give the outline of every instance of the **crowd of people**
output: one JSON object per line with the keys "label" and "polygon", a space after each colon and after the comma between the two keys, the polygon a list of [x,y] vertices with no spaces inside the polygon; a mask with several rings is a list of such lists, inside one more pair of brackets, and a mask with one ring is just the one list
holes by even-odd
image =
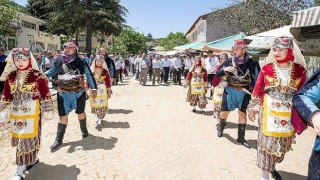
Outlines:
{"label": "crowd of people", "polygon": [[296,133],[300,134],[309,126],[313,126],[317,134],[314,148],[309,163],[308,180],[320,180],[320,112],[319,107],[320,95],[320,74],[318,70],[308,81],[306,75],[306,64],[299,48],[295,42],[286,37],[278,37],[275,41],[266,60],[266,64],[261,68],[258,62],[248,55],[246,42],[240,40],[235,43],[232,54],[209,51],[198,54],[177,54],[173,56],[144,54],[134,55],[123,57],[118,54],[110,56],[105,48],[100,48],[97,55],[88,57],[83,53],[78,52],[78,46],[73,42],[64,43],[64,51],[55,53],[45,52],[35,59],[29,49],[23,48],[14,48],[8,56],[4,55],[4,49],[0,48],[0,62],[3,66],[1,78],[6,79],[2,85],[2,93],[0,107],[1,112],[10,110],[9,123],[0,121],[0,126],[6,126],[11,127],[12,145],[16,147],[16,162],[17,168],[13,180],[23,179],[23,172],[30,169],[39,162],[38,155],[40,145],[42,122],[52,117],[53,105],[49,85],[49,78],[57,90],[57,106],[59,118],[56,137],[50,148],[52,152],[56,151],[61,147],[68,123],[68,114],[74,110],[77,114],[83,138],[87,138],[89,134],[87,127],[87,117],[85,112],[86,100],[90,101],[91,112],[97,116],[96,125],[97,129],[101,128],[101,122],[106,116],[108,109],[108,102],[112,94],[112,86],[121,83],[125,77],[132,73],[142,86],[146,86],[148,80],[154,85],[169,86],[169,77],[174,85],[187,87],[186,101],[192,106],[192,112],[197,112],[197,105],[203,115],[208,103],[207,99],[211,99],[213,103],[213,117],[216,121],[217,136],[222,138],[224,130],[227,126],[227,119],[230,112],[237,109],[238,113],[238,133],[237,142],[247,148],[252,147],[245,139],[247,119],[254,121],[258,114],[257,153],[257,164],[261,171],[261,180],[268,180],[270,175],[277,180],[282,179],[276,168],[276,164],[282,162],[287,152],[291,150]]}

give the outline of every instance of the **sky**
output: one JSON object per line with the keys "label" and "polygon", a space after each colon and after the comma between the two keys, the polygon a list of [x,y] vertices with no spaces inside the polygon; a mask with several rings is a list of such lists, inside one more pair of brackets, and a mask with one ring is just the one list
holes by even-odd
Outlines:
{"label": "sky", "polygon": [[[128,9],[129,13],[128,13],[126,18],[127,24],[133,28],[137,31],[146,35],[150,32],[154,38],[163,38],[167,36],[170,32],[181,32],[186,33],[196,20],[200,16],[204,14],[212,12],[212,8],[225,7],[229,0],[121,0],[120,4]],[[28,0],[13,0],[17,3],[25,6]]]}

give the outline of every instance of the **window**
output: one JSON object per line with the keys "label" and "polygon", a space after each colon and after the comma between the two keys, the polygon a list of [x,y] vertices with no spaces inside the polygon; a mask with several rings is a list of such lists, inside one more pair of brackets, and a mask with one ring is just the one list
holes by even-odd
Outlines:
{"label": "window", "polygon": [[44,44],[41,42],[29,41],[29,44],[31,52],[40,53],[42,53],[45,48],[44,49]]}
{"label": "window", "polygon": [[57,48],[56,49],[57,46],[53,44],[48,44],[48,46],[47,50],[50,51],[54,52]]}
{"label": "window", "polygon": [[22,20],[22,27],[24,27],[36,30],[36,25],[37,24],[33,23],[26,21]]}

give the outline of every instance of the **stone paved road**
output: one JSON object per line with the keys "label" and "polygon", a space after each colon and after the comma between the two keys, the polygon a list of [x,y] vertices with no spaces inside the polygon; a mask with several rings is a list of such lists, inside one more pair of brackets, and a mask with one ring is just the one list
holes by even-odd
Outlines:
{"label": "stone paved road", "polygon": [[[43,126],[42,147],[40,153],[40,163],[24,176],[26,180],[72,180],[77,179],[81,180],[96,179],[120,180],[124,179],[141,180],[155,179],[163,180],[176,179],[180,180],[205,179],[211,180],[228,179],[237,179],[248,180],[259,179],[260,171],[256,166],[256,150],[257,124],[251,122],[245,138],[252,144],[253,149],[247,149],[236,143],[237,131],[237,117],[235,113],[231,114],[224,137],[220,138],[216,137],[215,123],[212,117],[212,102],[206,107],[207,115],[197,114],[192,113],[189,105],[185,103],[186,89],[180,86],[159,86],[153,87],[149,81],[143,88],[136,80],[128,79],[120,85],[113,87],[114,94],[110,101],[110,110],[104,122],[104,127],[101,132],[94,129],[95,117],[89,113],[89,103],[87,109],[90,137],[82,140],[78,122],[74,113],[71,114],[63,146],[58,152],[50,153],[49,146],[53,143],[56,133],[57,117]],[[292,146],[294,150],[287,154],[283,163],[279,164],[277,167],[284,180],[300,180],[306,178],[307,170],[307,164],[314,138],[314,132],[310,129],[305,133],[297,138],[297,145]],[[15,171],[15,149],[10,147],[10,142],[3,137],[0,141],[0,179],[11,179]]]}

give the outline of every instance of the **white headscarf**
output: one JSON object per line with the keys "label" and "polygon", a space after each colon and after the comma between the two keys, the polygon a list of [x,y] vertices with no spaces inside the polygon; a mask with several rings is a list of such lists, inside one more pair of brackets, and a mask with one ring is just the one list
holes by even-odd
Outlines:
{"label": "white headscarf", "polygon": [[7,63],[2,74],[0,78],[0,81],[5,81],[8,75],[12,72],[17,70],[17,68],[14,63],[13,53],[14,54],[21,54],[23,55],[22,51],[29,51],[31,62],[32,67],[31,67],[32,69],[40,71],[38,66],[36,60],[29,49],[27,48],[14,48],[9,54],[5,61]]}
{"label": "white headscarf", "polygon": [[[300,49],[297,44],[293,39],[292,41],[293,47],[292,47],[294,59],[293,63],[294,62],[301,65],[302,66],[306,69],[307,68],[305,60],[302,54]],[[272,48],[271,47],[269,54],[266,59],[266,64],[275,62],[276,60],[274,58],[274,52]]]}
{"label": "white headscarf", "polygon": [[98,55],[93,59],[93,61],[90,67],[90,68],[92,72],[93,73],[94,73],[96,68],[95,67],[97,59],[98,60],[102,60],[102,68],[106,70],[108,70],[108,67],[105,61],[104,56]]}

